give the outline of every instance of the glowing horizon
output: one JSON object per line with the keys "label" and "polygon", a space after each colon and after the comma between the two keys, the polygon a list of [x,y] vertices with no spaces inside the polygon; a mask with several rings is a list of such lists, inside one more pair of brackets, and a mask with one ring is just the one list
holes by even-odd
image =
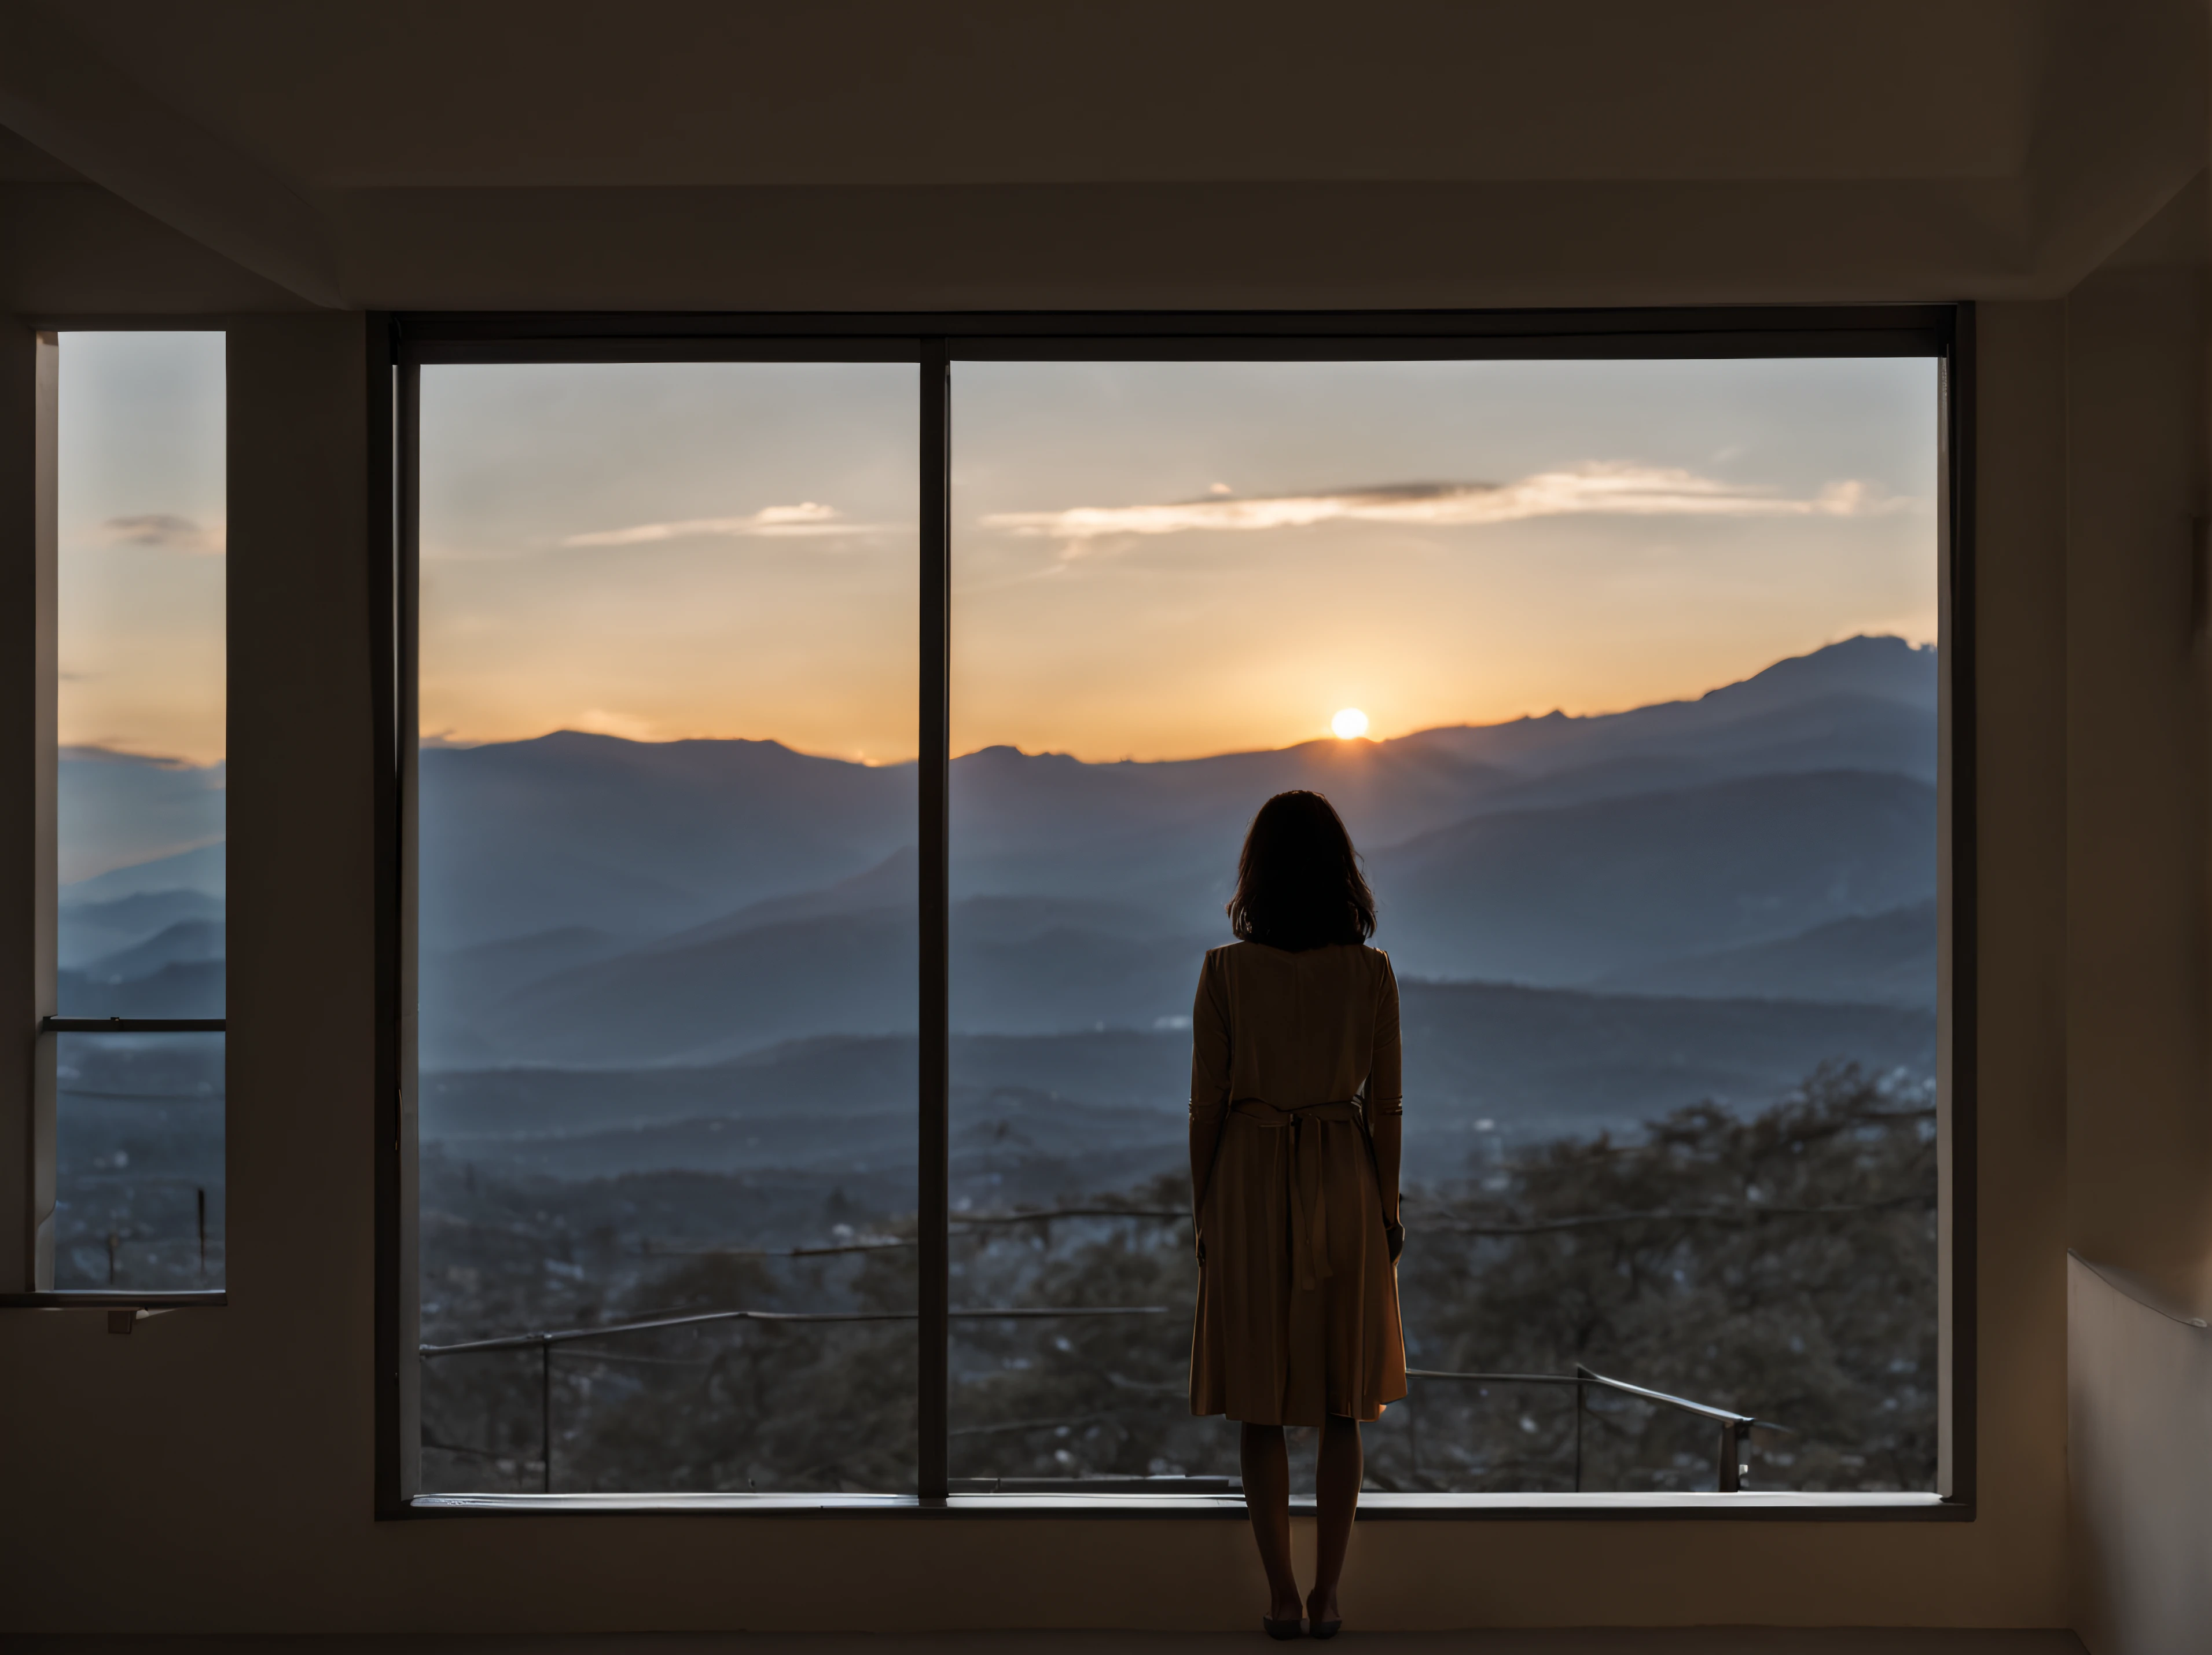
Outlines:
{"label": "glowing horizon", "polygon": [[57,734],[61,744],[208,766],[222,761],[226,747],[225,341],[222,332],[69,332],[61,334],[57,467]]}
{"label": "glowing horizon", "polygon": [[[1714,691],[1738,683],[1774,665],[1855,638],[1893,639],[1916,649],[1935,647],[1935,639],[1917,641],[1893,633],[1858,633],[1791,656],[1779,657],[1740,676],[1631,705],[1577,710],[1558,707],[1518,712],[1504,718],[1445,720],[1378,735],[1371,727],[1350,736],[1340,735],[1326,721],[1318,731],[1269,747],[1241,748],[1151,758],[1086,758],[1058,747],[1026,748],[1008,742],[971,748],[954,748],[953,761],[997,748],[1012,748],[1026,757],[1069,757],[1085,764],[1182,763],[1320,744],[1346,745],[1357,743],[1379,746],[1442,730],[1491,729],[1557,716],[1576,720],[1604,718],[1659,706],[1691,703]],[[642,745],[672,744],[689,741],[744,741],[777,745],[802,756],[851,761],[847,755],[804,748],[771,735],[691,735],[646,738],[562,725],[522,736],[481,741],[456,740],[444,735],[427,734],[421,738],[426,748],[465,751],[483,746],[518,744],[563,734],[603,735]],[[915,754],[902,757],[862,761],[874,768],[915,762]]]}
{"label": "glowing horizon", "polygon": [[[1560,712],[1582,718],[1690,698],[1856,634],[1936,640],[1936,372],[1922,359],[1792,361],[955,364],[952,645],[954,751],[1006,746],[1096,761],[1178,760],[1328,741],[1338,711],[1362,709],[1372,739]],[[796,751],[881,766],[915,757],[919,625],[915,371],[911,365],[687,363],[437,367],[424,372],[421,735],[471,747],[568,730],[642,741],[772,739]],[[64,479],[63,539],[76,568],[104,570],[101,658],[64,652],[64,740],[204,765],[222,756],[219,656],[223,502],[167,464],[150,437]],[[174,364],[140,387],[117,378],[106,406],[149,424]],[[175,617],[207,610],[216,627],[187,636]]]}
{"label": "glowing horizon", "polygon": [[953,735],[959,750],[1000,743],[1096,761],[1176,759],[1326,740],[1338,709],[1364,710],[1374,738],[1562,712],[1581,717],[1686,699],[1862,633],[1936,640],[1936,371],[1929,361],[1857,359],[1765,362],[958,363],[954,374]]}

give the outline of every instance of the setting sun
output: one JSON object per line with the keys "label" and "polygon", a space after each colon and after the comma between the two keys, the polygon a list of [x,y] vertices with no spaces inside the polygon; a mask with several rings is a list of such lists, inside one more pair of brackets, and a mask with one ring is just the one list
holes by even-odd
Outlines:
{"label": "setting sun", "polygon": [[1369,728],[1369,718],[1364,712],[1356,708],[1347,708],[1337,712],[1331,722],[1331,729],[1339,738],[1349,740],[1364,736]]}

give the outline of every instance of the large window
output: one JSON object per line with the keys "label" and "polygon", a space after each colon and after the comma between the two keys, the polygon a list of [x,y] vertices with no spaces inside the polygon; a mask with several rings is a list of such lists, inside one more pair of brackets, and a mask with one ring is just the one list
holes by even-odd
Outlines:
{"label": "large window", "polygon": [[[1405,1001],[1409,1252],[1401,1270],[1410,1362],[1429,1375],[1601,1373],[1788,1424],[1750,1437],[1754,1488],[1933,1488],[1937,381],[1928,360],[1700,361],[956,362],[953,372],[953,1176],[957,1261],[1015,1298],[1133,1297],[1164,1306],[1137,1328],[955,1327],[956,1469],[1012,1476],[1233,1470],[1232,1434],[1187,1415],[1188,1229],[1179,1215],[962,1225],[969,1211],[1059,1206],[1176,1215],[1188,1179],[1182,1110],[1194,959],[1219,941],[1241,828],[1269,793],[1311,787],[1335,799],[1364,852]],[[1430,1377],[1370,1434],[1370,1480],[1405,1491],[1713,1488],[1709,1419],[1607,1391],[1558,1384]]]}
{"label": "large window", "polygon": [[1364,850],[1405,1001],[1407,1250],[1401,1269],[1413,1393],[1369,1434],[1373,1510],[1449,1510],[1462,1495],[1845,1496],[1916,1511],[1940,1493],[1942,1327],[1939,1144],[1967,1143],[1964,1064],[1939,1061],[1941,917],[1965,870],[1945,865],[1943,682],[1960,642],[1944,311],[1726,318],[1437,319],[1425,338],[1322,339],[1290,322],[1140,341],[1126,322],[999,323],[965,339],[840,338],[592,344],[446,322],[408,330],[420,465],[415,829],[420,1325],[412,1350],[420,1494],[459,1499],[573,1494],[1226,1496],[1235,1491],[1234,1431],[1187,1411],[1192,1266],[1185,1131],[1191,997],[1252,812],[1285,787],[1328,793]]}
{"label": "large window", "polygon": [[913,1490],[915,1482],[917,386],[910,363],[451,363],[422,369],[417,763],[422,1478],[428,1490]]}
{"label": "large window", "polygon": [[40,1068],[53,1084],[53,1204],[39,1261],[41,1289],[144,1294],[218,1291],[224,1283],[225,639],[225,338],[220,332],[64,331],[57,338],[57,900],[55,1006],[40,1045]]}

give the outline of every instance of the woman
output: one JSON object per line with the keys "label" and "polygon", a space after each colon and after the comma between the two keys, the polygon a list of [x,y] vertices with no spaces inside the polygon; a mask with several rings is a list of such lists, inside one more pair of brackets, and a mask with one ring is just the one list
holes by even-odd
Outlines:
{"label": "woman", "polygon": [[[1322,795],[1294,791],[1269,799],[1249,829],[1228,912],[1237,943],[1206,954],[1194,1005],[1190,1144],[1200,1282],[1191,1374],[1192,1412],[1239,1420],[1244,1494],[1272,1596],[1263,1626],[1273,1638],[1297,1637],[1303,1613],[1315,1637],[1332,1637],[1341,1626],[1336,1593],[1364,1470],[1359,1425],[1407,1394],[1395,1267],[1401,1243],[1398,1188],[1402,1117],[1398,993],[1387,955],[1364,945],[1374,929],[1374,902],[1340,818]],[[1285,1425],[1318,1426],[1316,1583],[1302,1605],[1291,1563]]]}

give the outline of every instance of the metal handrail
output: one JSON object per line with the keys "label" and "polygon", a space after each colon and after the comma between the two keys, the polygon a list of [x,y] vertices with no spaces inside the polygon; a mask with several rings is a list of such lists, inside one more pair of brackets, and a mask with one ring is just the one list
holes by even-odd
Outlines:
{"label": "metal handrail", "polygon": [[49,1015],[41,1019],[40,1030],[45,1034],[226,1033],[228,1018],[149,1017],[82,1017]]}
{"label": "metal handrail", "polygon": [[[889,1237],[815,1246],[784,1248],[745,1248],[710,1246],[679,1246],[656,1243],[649,1238],[641,1238],[638,1248],[640,1257],[812,1258],[918,1247],[919,1237]],[[1191,1215],[1188,1210],[1124,1208],[1058,1208],[994,1214],[957,1213],[948,1221],[956,1234],[964,1228],[1008,1225],[1066,1219],[1146,1219],[1190,1222]]]}
{"label": "metal handrail", "polygon": [[[535,1348],[540,1354],[541,1450],[541,1492],[552,1492],[552,1407],[551,1356],[556,1345],[590,1338],[724,1321],[745,1320],[792,1324],[861,1323],[918,1320],[918,1312],[781,1312],[740,1309],[651,1319],[589,1327],[545,1331],[442,1345],[417,1345],[418,1358],[428,1360],[454,1355]],[[951,1310],[951,1319],[1033,1319],[1165,1314],[1168,1306],[987,1307]]]}
{"label": "metal handrail", "polygon": [[1756,1423],[1754,1416],[1677,1397],[1602,1375],[1578,1363],[1576,1374],[1579,1379],[1651,1401],[1692,1412],[1724,1424],[1732,1423],[1744,1430]]}
{"label": "metal handrail", "polygon": [[1741,1459],[1743,1436],[1755,1427],[1782,1431],[1788,1428],[1760,1424],[1755,1416],[1662,1392],[1598,1373],[1578,1361],[1574,1375],[1559,1375],[1407,1369],[1407,1378],[1492,1383],[1568,1385],[1576,1387],[1574,1492],[1581,1493],[1583,1470],[1583,1403],[1588,1386],[1597,1385],[1644,1400],[1681,1409],[1716,1422],[1719,1427],[1716,1488],[1720,1494],[1741,1492],[1741,1479],[1749,1468]]}
{"label": "metal handrail", "polygon": [[[440,1345],[419,1344],[417,1356],[425,1361],[456,1355],[537,1349],[540,1353],[541,1450],[542,1490],[550,1493],[552,1434],[551,1355],[556,1346],[608,1336],[738,1320],[788,1324],[871,1323],[919,1320],[919,1312],[798,1312],[741,1309],[708,1312],[574,1328],[534,1331]],[[995,1214],[956,1214],[950,1220],[954,1226],[1011,1225],[1069,1218],[1188,1219],[1182,1209],[1117,1208],[1058,1208]],[[951,1320],[1041,1319],[1166,1314],[1167,1306],[1131,1306],[974,1307],[948,1311]],[[719,1256],[807,1257],[914,1246],[915,1240],[891,1238],[815,1248],[767,1249],[702,1249]],[[641,1250],[649,1255],[653,1251],[648,1242]]]}
{"label": "metal handrail", "polygon": [[[919,1312],[791,1312],[738,1309],[526,1333],[441,1345],[419,1344],[417,1355],[427,1359],[462,1353],[528,1349],[607,1336],[731,1320],[750,1320],[782,1323],[854,1323],[917,1320]],[[1041,1319],[1095,1316],[1164,1314],[1167,1306],[1047,1306],[955,1309],[947,1313],[956,1319]]]}
{"label": "metal handrail", "polygon": [[[540,1353],[542,1488],[551,1490],[551,1355],[555,1346],[611,1336],[738,1320],[793,1324],[877,1323],[919,1320],[918,1312],[781,1312],[737,1309],[522,1333],[441,1345],[418,1344],[417,1355],[425,1361],[455,1355],[537,1349]],[[1718,1425],[1716,1491],[1738,1493],[1748,1468],[1740,1458],[1745,1435],[1754,1428],[1786,1432],[1789,1428],[1759,1422],[1755,1416],[1603,1375],[1578,1362],[1572,1375],[1407,1369],[1407,1378],[1481,1383],[1571,1385],[1576,1387],[1574,1492],[1581,1493],[1584,1464],[1584,1400],[1592,1385],[1706,1418]],[[1188,1219],[1181,1209],[1057,1208],[1025,1212],[953,1215],[953,1225],[1014,1224],[1076,1217]],[[980,1307],[949,1310],[947,1317],[957,1320],[1025,1319],[1165,1314],[1168,1306]],[[701,1250],[759,1257],[805,1257],[823,1253],[870,1251],[916,1245],[907,1238],[889,1238],[817,1248]]]}

